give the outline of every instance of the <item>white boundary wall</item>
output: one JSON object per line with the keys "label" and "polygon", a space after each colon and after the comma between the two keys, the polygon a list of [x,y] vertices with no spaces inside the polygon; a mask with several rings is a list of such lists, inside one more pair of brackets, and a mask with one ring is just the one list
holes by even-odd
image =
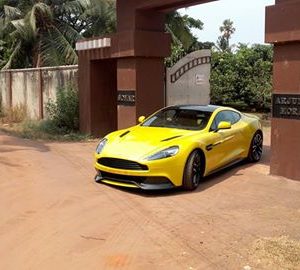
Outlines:
{"label": "white boundary wall", "polygon": [[20,69],[0,71],[0,98],[2,102],[3,109],[7,109],[19,105],[25,105],[27,109],[27,116],[32,119],[41,119],[47,117],[46,112],[46,105],[49,99],[55,100],[57,91],[61,88],[70,84],[77,86],[77,81],[78,65],[74,66],[68,66],[52,67],[28,69]]}

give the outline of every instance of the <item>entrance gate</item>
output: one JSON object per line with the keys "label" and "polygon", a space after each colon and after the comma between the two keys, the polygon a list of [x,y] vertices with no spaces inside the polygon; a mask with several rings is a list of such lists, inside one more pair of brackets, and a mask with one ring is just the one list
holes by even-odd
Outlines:
{"label": "entrance gate", "polygon": [[[117,33],[113,35],[95,39],[81,41],[76,44],[79,55],[80,123],[81,131],[101,136],[117,128],[121,129],[135,124],[138,116],[143,115],[148,115],[164,105],[164,58],[170,54],[170,36],[164,32],[165,13],[179,8],[213,1],[215,0],[117,0]],[[271,173],[285,176],[291,178],[300,180],[300,56],[300,0],[276,0],[276,5],[266,8],[266,41],[274,44],[274,93],[273,108]]]}

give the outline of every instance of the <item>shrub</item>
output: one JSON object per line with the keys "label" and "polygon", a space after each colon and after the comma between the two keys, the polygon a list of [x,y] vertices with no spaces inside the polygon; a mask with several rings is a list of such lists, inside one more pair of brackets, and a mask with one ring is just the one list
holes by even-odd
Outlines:
{"label": "shrub", "polygon": [[271,103],[272,81],[272,67],[273,49],[271,46],[263,45],[254,45],[250,47],[241,44],[235,53],[227,52],[214,52],[212,56],[211,89],[211,97],[212,103],[223,105],[234,105],[234,107],[254,111],[270,111]]}
{"label": "shrub", "polygon": [[22,123],[19,129],[13,130],[15,134],[24,138],[31,139],[53,140],[60,141],[82,141],[90,139],[90,136],[76,132],[69,132],[66,134],[63,130],[58,128],[55,124],[53,120],[49,120],[31,121],[26,121]]}
{"label": "shrub", "polygon": [[54,132],[60,131],[60,133],[78,131],[79,129],[79,102],[78,91],[75,87],[70,85],[64,88],[58,89],[57,94],[57,98],[55,102],[51,100],[46,104],[46,110],[52,123],[48,123],[46,124],[51,132],[51,130],[56,131]]}
{"label": "shrub", "polygon": [[27,109],[25,105],[23,104],[19,104],[11,108],[4,110],[2,106],[0,106],[1,107],[0,114],[1,119],[2,117],[2,122],[7,123],[11,123],[9,124],[16,123],[20,123],[24,121],[27,117]]}

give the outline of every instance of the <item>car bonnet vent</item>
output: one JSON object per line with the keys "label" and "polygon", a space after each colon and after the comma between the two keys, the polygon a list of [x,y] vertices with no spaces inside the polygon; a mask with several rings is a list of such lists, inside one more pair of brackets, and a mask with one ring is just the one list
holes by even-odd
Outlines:
{"label": "car bonnet vent", "polygon": [[182,137],[182,135],[179,135],[175,136],[165,139],[164,139],[160,142],[164,142],[172,140],[177,138]]}
{"label": "car bonnet vent", "polygon": [[128,131],[124,132],[124,133],[120,135],[120,139],[121,138],[125,136],[129,133],[131,132],[129,131]]}

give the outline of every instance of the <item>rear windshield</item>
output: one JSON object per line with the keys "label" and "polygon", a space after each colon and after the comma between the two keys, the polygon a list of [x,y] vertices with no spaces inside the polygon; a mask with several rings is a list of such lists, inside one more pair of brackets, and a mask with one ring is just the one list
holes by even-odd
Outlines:
{"label": "rear windshield", "polygon": [[145,121],[141,126],[152,127],[163,127],[180,129],[195,130],[200,130],[204,129],[207,125],[212,113],[203,111],[187,109],[173,108],[165,109],[157,113]]}

